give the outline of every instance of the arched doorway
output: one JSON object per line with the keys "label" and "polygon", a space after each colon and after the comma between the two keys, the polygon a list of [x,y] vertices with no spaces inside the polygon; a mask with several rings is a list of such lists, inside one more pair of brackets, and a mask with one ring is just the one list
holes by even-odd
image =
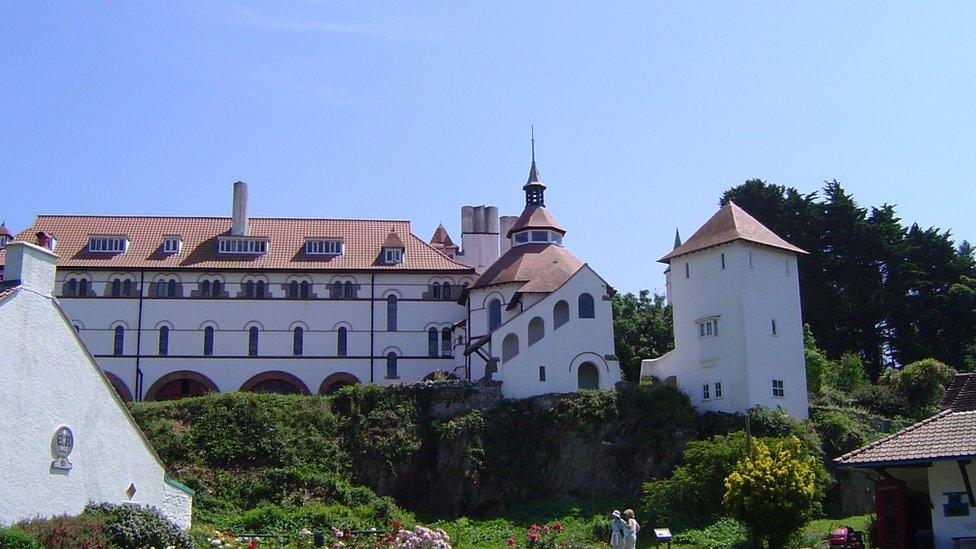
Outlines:
{"label": "arched doorway", "polygon": [[241,386],[240,390],[244,391],[283,394],[309,394],[308,388],[300,379],[293,375],[285,372],[277,371],[260,373],[249,379]]}
{"label": "arched doorway", "polygon": [[597,367],[591,362],[583,362],[578,368],[578,389],[595,389],[599,388],[599,373]]}
{"label": "arched doorway", "polygon": [[216,385],[207,377],[196,372],[188,371],[177,371],[163,376],[152,385],[146,393],[144,400],[155,401],[173,400],[177,399],[200,396],[213,392],[218,392]]}
{"label": "arched doorway", "polygon": [[327,376],[320,386],[319,390],[319,394],[332,394],[344,387],[353,385],[357,385],[361,383],[360,380],[351,374],[344,372],[338,372]]}

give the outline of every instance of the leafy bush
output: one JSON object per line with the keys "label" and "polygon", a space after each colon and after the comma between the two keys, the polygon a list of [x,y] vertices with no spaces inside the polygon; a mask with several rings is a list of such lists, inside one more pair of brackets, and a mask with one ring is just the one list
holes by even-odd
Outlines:
{"label": "leafy bush", "polygon": [[675,534],[673,538],[674,543],[693,545],[697,547],[706,547],[712,549],[731,549],[745,545],[748,539],[748,532],[746,526],[732,518],[724,517],[715,522],[700,529],[690,529]]}
{"label": "leafy bush", "polygon": [[956,373],[954,369],[934,359],[929,358],[912,363],[899,370],[895,369],[889,369],[882,375],[880,383],[892,389],[906,399],[916,418],[924,417],[931,415]]}
{"label": "leafy bush", "polygon": [[80,547],[86,547],[90,549],[106,549],[110,547],[112,542],[111,537],[107,530],[107,526],[101,518],[83,513],[77,516],[62,515],[49,518],[33,518],[18,523],[17,527],[45,548],[54,549],[76,549]]}
{"label": "leafy bush", "polygon": [[810,425],[818,432],[826,459],[830,460],[866,444],[877,437],[877,434],[867,422],[859,421],[854,413],[846,413],[842,410],[827,410],[817,409],[811,418]]}
{"label": "leafy bush", "polygon": [[850,392],[870,384],[868,376],[861,360],[859,356],[851,352],[845,352],[836,363],[836,376],[832,383],[834,387],[846,393]]}
{"label": "leafy bush", "polygon": [[32,537],[17,527],[0,528],[0,547],[7,549],[42,549],[42,546]]}
{"label": "leafy bush", "polygon": [[868,385],[857,389],[851,393],[851,399],[853,403],[875,414],[889,418],[905,415],[909,405],[907,400],[891,387],[884,385]]}
{"label": "leafy bush", "polygon": [[816,512],[817,496],[815,467],[817,462],[812,456],[806,455],[799,439],[792,436],[789,440],[769,446],[761,441],[756,440],[749,455],[735,465],[733,472],[725,479],[725,493],[722,502],[732,516],[747,525],[754,534],[766,540],[771,549],[782,549],[787,543]]}
{"label": "leafy bush", "polygon": [[169,521],[155,508],[125,504],[119,505],[107,503],[87,505],[82,515],[87,515],[99,520],[104,524],[113,544],[123,547],[176,547],[180,549],[191,549],[191,539],[175,524]]}
{"label": "leafy bush", "polygon": [[807,383],[808,391],[814,395],[820,395],[824,387],[833,380],[835,366],[826,356],[826,355],[817,345],[809,325],[804,323],[804,349]]}

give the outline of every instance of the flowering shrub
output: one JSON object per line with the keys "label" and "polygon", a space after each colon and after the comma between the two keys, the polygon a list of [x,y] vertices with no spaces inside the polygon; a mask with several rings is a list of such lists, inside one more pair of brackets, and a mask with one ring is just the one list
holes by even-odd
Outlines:
{"label": "flowering shrub", "polygon": [[399,549],[451,549],[450,538],[447,533],[440,529],[433,530],[418,525],[412,530],[399,530],[393,542],[392,547]]}
{"label": "flowering shrub", "polygon": [[[568,540],[560,539],[563,528],[562,522],[557,522],[550,525],[546,525],[540,526],[534,523],[525,534],[526,548],[539,549],[550,549],[570,546]],[[510,536],[507,541],[509,549],[518,549],[520,547],[518,540],[515,536]]]}

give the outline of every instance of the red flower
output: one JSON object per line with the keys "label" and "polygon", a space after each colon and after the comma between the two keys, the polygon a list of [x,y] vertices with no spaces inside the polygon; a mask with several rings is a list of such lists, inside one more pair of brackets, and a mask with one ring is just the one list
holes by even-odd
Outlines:
{"label": "red flower", "polygon": [[248,547],[248,549],[256,549],[258,546],[258,540],[256,539],[252,539]]}
{"label": "red flower", "polygon": [[516,542],[516,540],[515,536],[511,536],[507,538],[507,543],[509,547],[514,546]]}
{"label": "red flower", "polygon": [[542,528],[543,533],[544,532],[549,532],[550,527],[547,525]]}
{"label": "red flower", "polygon": [[530,541],[534,542],[538,540],[539,539],[539,535],[535,532],[530,532],[527,536]]}
{"label": "red flower", "polygon": [[401,529],[402,525],[401,521],[395,520],[392,523],[393,530],[394,529],[399,531]]}
{"label": "red flower", "polygon": [[557,532],[561,532],[563,528],[563,525],[560,523],[562,522],[558,522],[553,525],[553,529]]}

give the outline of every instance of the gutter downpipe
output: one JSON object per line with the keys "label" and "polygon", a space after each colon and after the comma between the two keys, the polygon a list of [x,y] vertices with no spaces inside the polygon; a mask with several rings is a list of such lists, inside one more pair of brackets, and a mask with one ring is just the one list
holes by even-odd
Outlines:
{"label": "gutter downpipe", "polygon": [[370,290],[370,377],[370,383],[374,384],[374,371],[375,355],[374,348],[375,326],[375,272],[371,273]]}
{"label": "gutter downpipe", "polygon": [[145,271],[140,269],[139,298],[137,323],[136,362],[135,366],[136,374],[136,400],[141,402],[143,394],[143,375],[140,367],[141,349],[141,336],[143,315],[144,281]]}

